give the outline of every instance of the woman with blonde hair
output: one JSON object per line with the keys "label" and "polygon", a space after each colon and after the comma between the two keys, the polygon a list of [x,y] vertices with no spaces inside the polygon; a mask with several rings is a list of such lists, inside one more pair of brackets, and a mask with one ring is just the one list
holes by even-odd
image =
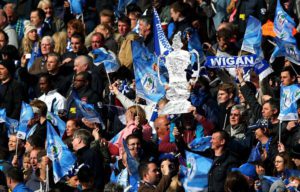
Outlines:
{"label": "woman with blonde hair", "polygon": [[54,52],[59,53],[57,54],[62,55],[66,52],[67,42],[67,32],[63,31],[59,31],[59,32],[54,33],[52,37],[54,41],[55,46],[54,47]]}

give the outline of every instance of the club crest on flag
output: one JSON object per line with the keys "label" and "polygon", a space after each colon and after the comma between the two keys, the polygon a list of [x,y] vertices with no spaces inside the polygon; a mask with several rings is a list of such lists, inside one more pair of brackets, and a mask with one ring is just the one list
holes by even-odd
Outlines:
{"label": "club crest on flag", "polygon": [[145,91],[150,94],[156,92],[157,85],[155,79],[155,78],[152,74],[148,73],[147,73],[142,77],[141,81]]}
{"label": "club crest on flag", "polygon": [[51,153],[48,154],[48,156],[53,162],[53,160],[57,160],[61,158],[62,152],[62,146],[58,144],[60,143],[55,143],[52,141],[50,141],[49,144],[49,148]]}
{"label": "club crest on flag", "polygon": [[292,103],[291,98],[291,90],[289,89],[284,89],[282,90],[283,92],[281,96],[283,97],[282,100],[284,101],[282,107],[283,111],[284,110],[290,107]]}
{"label": "club crest on flag", "polygon": [[195,158],[191,157],[187,158],[187,175],[188,179],[193,179],[196,173],[197,167],[196,161]]}

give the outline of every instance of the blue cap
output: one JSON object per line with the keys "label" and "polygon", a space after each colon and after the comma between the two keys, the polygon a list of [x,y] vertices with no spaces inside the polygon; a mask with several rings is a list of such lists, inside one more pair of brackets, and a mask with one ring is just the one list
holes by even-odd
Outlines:
{"label": "blue cap", "polygon": [[249,163],[244,163],[246,164],[242,164],[239,168],[232,168],[232,171],[238,171],[244,175],[249,177],[253,179],[255,179],[257,177],[256,170],[255,166],[253,164]]}
{"label": "blue cap", "polygon": [[257,122],[249,126],[248,127],[248,128],[253,130],[254,131],[259,128],[267,128],[267,129],[271,127],[271,122],[270,124],[269,120],[265,119],[261,119],[257,120]]}

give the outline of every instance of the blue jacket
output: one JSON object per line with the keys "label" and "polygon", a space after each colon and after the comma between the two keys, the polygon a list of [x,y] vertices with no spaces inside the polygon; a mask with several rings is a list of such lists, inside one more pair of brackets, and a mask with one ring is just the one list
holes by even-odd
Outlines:
{"label": "blue jacket", "polygon": [[32,192],[32,190],[26,187],[23,183],[19,183],[19,185],[18,183],[12,191],[13,192]]}

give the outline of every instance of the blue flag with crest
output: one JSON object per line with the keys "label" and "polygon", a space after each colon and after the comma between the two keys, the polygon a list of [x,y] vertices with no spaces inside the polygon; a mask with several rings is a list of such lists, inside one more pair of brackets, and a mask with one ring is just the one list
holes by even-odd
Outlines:
{"label": "blue flag with crest", "polygon": [[297,105],[296,101],[299,99],[300,99],[300,85],[298,84],[292,84],[294,85],[286,86],[281,86],[280,95],[280,112],[278,118],[279,120],[284,121],[298,120],[298,116]]}
{"label": "blue flag with crest", "polygon": [[213,162],[213,160],[194,153],[187,151],[186,152],[186,167],[182,166],[180,166],[184,168],[183,176],[185,177],[181,180],[185,191],[204,191],[208,186],[208,174]]}
{"label": "blue flag with crest", "polygon": [[79,100],[78,98],[74,98],[75,104],[77,108],[84,118],[85,118],[89,121],[94,123],[98,123],[102,125],[104,125],[99,113],[95,110],[94,105],[90,104],[88,104]]}
{"label": "blue flag with crest", "polygon": [[59,133],[61,138],[64,134],[66,129],[66,123],[58,116],[51,112],[47,112],[47,119],[51,121],[51,122],[54,126],[58,127]]}
{"label": "blue flag with crest", "polygon": [[161,26],[161,22],[158,14],[155,8],[153,8],[153,25],[154,33],[153,31],[154,37],[154,47],[156,56],[163,55],[167,55],[173,50],[165,35],[165,34]]}
{"label": "blue flag with crest", "polygon": [[25,140],[24,139],[26,138],[26,133],[27,135],[28,128],[27,128],[29,120],[30,120],[34,117],[34,113],[32,107],[28,104],[24,102],[22,102],[22,106],[21,111],[19,123],[17,135],[17,138]]}
{"label": "blue flag with crest", "polygon": [[158,102],[160,98],[162,98],[165,94],[165,90],[164,88],[159,82],[157,74],[152,68],[152,64],[156,62],[156,60],[154,54],[150,53],[146,47],[137,41],[133,41],[132,44],[132,48],[133,62],[135,78],[136,86],[136,92],[138,96],[148,101],[154,102]]}
{"label": "blue flag with crest", "polygon": [[271,56],[270,61],[270,63],[274,61],[276,57],[283,56],[288,60],[296,64],[300,65],[300,52],[297,46],[296,40],[294,36],[293,35],[293,30],[295,27],[295,23],[293,19],[284,11],[280,3],[280,1],[277,1],[277,3],[274,21],[274,31],[276,35],[276,36],[275,40],[277,45]]}
{"label": "blue flag with crest", "polygon": [[73,153],[69,150],[67,146],[58,135],[52,126],[51,123],[47,122],[47,142],[46,147],[47,151],[47,155],[52,162],[54,181],[56,183],[63,177],[64,177],[73,166],[76,161],[76,159]]}
{"label": "blue flag with crest", "polygon": [[112,52],[111,51],[107,51],[106,49],[101,47],[101,48],[93,50],[92,49],[92,54],[96,55],[96,58],[94,59],[94,63],[97,67],[100,63],[104,63],[103,64],[107,73],[109,73],[114,72],[118,70],[120,66],[117,60],[117,59],[116,55]]}
{"label": "blue flag with crest", "polygon": [[257,19],[254,17],[250,15],[248,18],[247,25],[241,49],[245,51],[256,55],[259,57],[263,58],[263,53],[261,47],[262,35],[261,22]]}

